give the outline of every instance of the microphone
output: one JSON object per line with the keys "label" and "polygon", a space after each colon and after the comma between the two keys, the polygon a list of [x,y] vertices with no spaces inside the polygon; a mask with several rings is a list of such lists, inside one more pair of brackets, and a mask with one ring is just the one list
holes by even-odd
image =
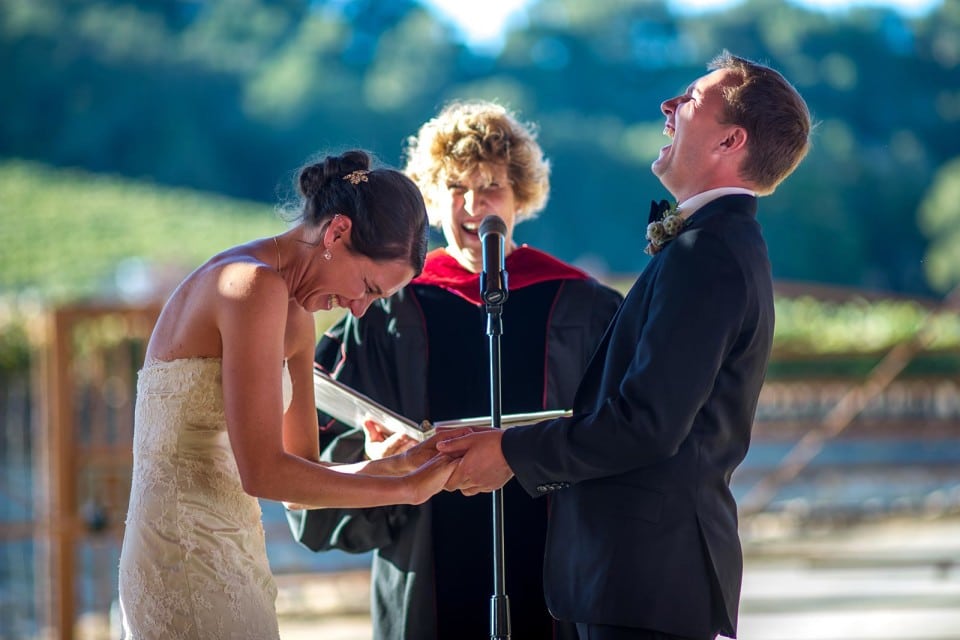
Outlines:
{"label": "microphone", "polygon": [[506,299],[508,294],[507,275],[505,268],[505,247],[506,225],[500,217],[495,215],[488,215],[481,222],[479,226],[479,233],[482,249],[483,270],[480,277],[481,296],[486,305],[501,305]]}

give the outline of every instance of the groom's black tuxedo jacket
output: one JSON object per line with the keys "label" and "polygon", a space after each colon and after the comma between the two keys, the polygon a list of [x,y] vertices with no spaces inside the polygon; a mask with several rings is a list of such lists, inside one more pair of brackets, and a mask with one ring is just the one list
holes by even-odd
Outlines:
{"label": "groom's black tuxedo jacket", "polygon": [[694,214],[681,234],[655,255],[633,286],[610,325],[578,388],[572,417],[505,431],[502,451],[520,483],[531,495],[552,495],[544,575],[547,604],[557,618],[578,622],[647,628],[692,638],[713,638],[717,632],[734,637],[743,567],[735,503],[729,488],[730,476],[747,452],[757,402],[771,348],[774,320],[771,272],[766,247],[756,220],[756,197],[732,194],[712,201]]}

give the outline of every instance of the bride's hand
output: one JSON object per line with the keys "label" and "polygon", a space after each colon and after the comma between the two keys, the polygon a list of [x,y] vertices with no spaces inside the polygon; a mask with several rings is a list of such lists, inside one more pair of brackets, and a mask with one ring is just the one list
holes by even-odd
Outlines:
{"label": "bride's hand", "polygon": [[450,477],[459,464],[459,460],[442,454],[437,454],[420,467],[403,477],[404,481],[410,483],[411,493],[410,504],[418,505],[425,502],[434,495],[443,490]]}
{"label": "bride's hand", "polygon": [[401,464],[404,469],[411,471],[418,468],[434,457],[439,453],[437,449],[437,444],[442,441],[461,436],[471,432],[473,430],[465,426],[460,428],[444,429],[437,430],[435,434],[422,442],[412,447],[405,449],[401,457],[402,461]]}

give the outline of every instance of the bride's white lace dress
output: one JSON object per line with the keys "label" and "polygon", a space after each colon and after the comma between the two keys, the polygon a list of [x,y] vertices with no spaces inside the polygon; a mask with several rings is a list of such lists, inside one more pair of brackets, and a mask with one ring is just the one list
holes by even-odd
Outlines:
{"label": "bride's white lace dress", "polygon": [[[246,639],[267,640],[279,638],[275,604],[277,590],[267,560],[260,507],[257,499],[244,492],[226,431],[221,384],[221,361],[215,358],[192,358],[167,362],[149,361],[139,373],[135,420],[133,481],[119,568],[119,589],[125,639]],[[289,374],[284,366],[284,401],[288,404]]]}

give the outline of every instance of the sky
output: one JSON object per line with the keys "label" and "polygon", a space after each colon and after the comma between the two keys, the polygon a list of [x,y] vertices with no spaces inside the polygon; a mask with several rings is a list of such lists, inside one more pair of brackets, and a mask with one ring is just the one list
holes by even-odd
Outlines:
{"label": "sky", "polygon": [[[505,29],[510,25],[522,20],[524,7],[530,0],[485,0],[481,2],[465,2],[461,0],[420,0],[453,23],[471,45],[496,49],[500,47]],[[814,9],[833,11],[848,9],[855,6],[883,6],[895,8],[908,15],[919,15],[941,4],[944,0],[792,0],[796,4]],[[669,4],[676,12],[690,13],[719,9],[737,4],[742,0],[669,0]]]}

